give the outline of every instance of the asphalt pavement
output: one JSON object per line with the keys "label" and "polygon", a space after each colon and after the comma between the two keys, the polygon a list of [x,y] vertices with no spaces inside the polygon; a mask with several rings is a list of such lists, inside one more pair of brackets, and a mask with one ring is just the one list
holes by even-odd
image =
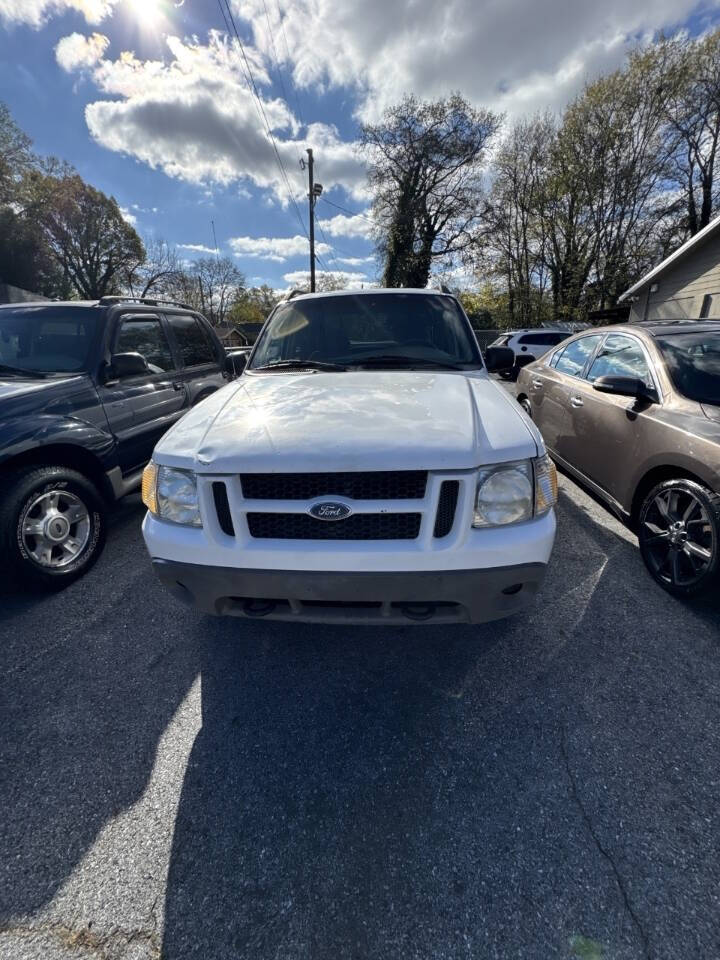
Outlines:
{"label": "asphalt pavement", "polygon": [[5,960],[241,960],[572,958],[580,960],[687,960],[720,957],[720,606],[715,599],[691,607],[669,597],[647,577],[632,535],[575,484],[562,478],[558,538],[546,584],[533,611],[504,622],[474,627],[345,628],[209,618],[179,605],[156,584],[141,540],[139,499],[131,496],[114,512],[106,552],[91,573],[58,596],[0,593],[3,677],[0,710],[0,956]]}

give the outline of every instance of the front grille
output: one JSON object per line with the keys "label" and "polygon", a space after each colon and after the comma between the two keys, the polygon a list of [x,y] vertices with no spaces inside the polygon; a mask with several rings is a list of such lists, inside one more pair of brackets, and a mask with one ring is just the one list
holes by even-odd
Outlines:
{"label": "front grille", "polygon": [[212,483],[213,496],[218,522],[222,531],[227,535],[234,536],[235,532],[230,509],[226,486],[224,482],[216,481]]}
{"label": "front grille", "polygon": [[417,538],[420,529],[421,513],[373,514],[355,514],[343,520],[328,522],[303,514],[251,513],[246,514],[251,537],[268,539],[317,540],[409,540]]}
{"label": "front grille", "polygon": [[241,474],[243,496],[247,499],[270,500],[310,500],[318,497],[335,496],[356,500],[421,499],[426,495],[427,471],[388,471],[384,472],[347,472],[272,474]]}
{"label": "front grille", "polygon": [[447,536],[451,531],[453,526],[459,491],[459,482],[456,480],[442,482],[434,530],[434,538],[441,538]]}

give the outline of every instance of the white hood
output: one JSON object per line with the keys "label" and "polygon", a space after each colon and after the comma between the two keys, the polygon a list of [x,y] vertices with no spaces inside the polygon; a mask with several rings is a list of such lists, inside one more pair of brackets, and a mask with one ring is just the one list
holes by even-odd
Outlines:
{"label": "white hood", "polygon": [[538,436],[513,399],[484,373],[472,377],[449,372],[387,371],[356,371],[339,373],[247,374],[195,407],[164,436],[156,447],[156,460],[167,465],[184,466],[206,473],[472,469],[484,464],[531,457],[538,453]]}

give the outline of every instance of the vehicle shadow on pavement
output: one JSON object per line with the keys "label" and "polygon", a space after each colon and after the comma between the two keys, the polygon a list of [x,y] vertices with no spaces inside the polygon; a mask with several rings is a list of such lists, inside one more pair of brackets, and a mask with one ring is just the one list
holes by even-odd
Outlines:
{"label": "vehicle shadow on pavement", "polygon": [[93,569],[82,579],[58,594],[33,593],[8,586],[0,599],[3,671],[0,801],[0,926],[17,925],[47,904],[59,891],[106,823],[141,797],[148,781],[159,739],[198,673],[196,650],[180,642],[172,619],[158,615],[138,616],[147,592],[149,565],[143,555],[139,527],[143,512],[138,501],[129,500],[112,513],[109,545]]}
{"label": "vehicle shadow on pavement", "polygon": [[[261,958],[572,957],[599,950],[618,959],[704,955],[717,924],[696,925],[698,910],[712,917],[717,868],[705,855],[715,812],[707,773],[720,759],[717,741],[699,747],[689,740],[692,713],[703,710],[719,669],[704,660],[706,690],[678,667],[689,658],[683,639],[671,646],[655,627],[689,623],[681,605],[648,587],[637,550],[565,497],[556,557],[537,609],[510,621],[473,628],[345,629],[204,618],[197,631],[202,682],[202,726],[193,746],[179,804],[168,878],[162,955],[164,960]],[[678,828],[687,831],[691,848],[676,865],[669,858]],[[700,631],[692,643],[704,657],[709,633]]]}

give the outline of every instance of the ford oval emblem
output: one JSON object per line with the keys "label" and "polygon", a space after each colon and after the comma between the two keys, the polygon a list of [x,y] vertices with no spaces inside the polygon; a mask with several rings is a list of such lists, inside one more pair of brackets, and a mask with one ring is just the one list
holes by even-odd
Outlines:
{"label": "ford oval emblem", "polygon": [[352,514],[352,510],[344,504],[337,502],[330,502],[328,501],[315,504],[309,510],[310,515],[319,520],[328,521],[339,521],[347,518]]}

